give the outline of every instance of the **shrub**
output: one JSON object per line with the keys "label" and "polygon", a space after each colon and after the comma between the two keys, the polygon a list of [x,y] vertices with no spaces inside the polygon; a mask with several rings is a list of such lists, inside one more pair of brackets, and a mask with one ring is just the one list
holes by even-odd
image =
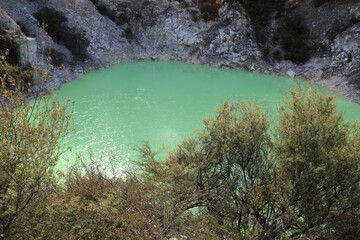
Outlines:
{"label": "shrub", "polygon": [[[4,74],[0,75],[0,79],[1,83],[0,90],[1,97],[0,102],[0,170],[0,237],[6,239],[29,239],[31,235],[20,237],[14,236],[18,229],[24,229],[28,222],[25,221],[35,216],[43,209],[38,208],[38,203],[43,201],[52,190],[55,182],[54,170],[60,153],[64,151],[63,146],[59,143],[70,130],[69,128],[71,113],[67,108],[68,104],[61,105],[56,98],[40,93],[36,95],[36,99],[30,104],[26,104],[26,96],[23,92],[23,87],[13,81],[20,76],[18,67],[7,64],[3,55],[0,59],[0,66],[4,67]],[[48,71],[39,68],[39,72],[38,78],[41,79],[40,88],[44,87],[44,83],[49,79]],[[31,75],[29,72],[24,72],[21,77],[23,81]],[[10,88],[6,86],[6,82],[10,82],[11,86]]]}
{"label": "shrub", "polygon": [[44,22],[48,25],[46,30],[51,37],[57,42],[64,44],[72,53],[74,59],[77,60],[83,61],[89,58],[86,48],[87,48],[90,42],[80,33],[74,28],[70,28],[67,24],[67,18],[59,12],[53,9],[47,8],[43,8],[33,15],[40,22]]}
{"label": "shrub", "polygon": [[34,74],[33,70],[23,70],[21,73],[21,78],[23,79],[24,83],[28,85],[28,86],[32,86],[34,83]]}
{"label": "shrub", "polygon": [[65,57],[64,54],[54,49],[52,49],[46,53],[50,56],[51,60],[51,63],[55,65],[53,66],[60,67],[61,67],[65,61]]}
{"label": "shrub", "polygon": [[0,75],[3,79],[5,83],[6,87],[13,89],[16,87],[21,86],[22,89],[25,89],[30,86],[33,85],[34,81],[34,71],[30,69],[25,70],[21,70],[21,68],[20,67],[16,65],[12,65],[5,62],[1,65],[0,66]]}
{"label": "shrub", "polygon": [[200,10],[202,14],[203,19],[206,21],[214,21],[218,16],[218,11],[221,6],[221,1],[220,4],[215,0],[203,0],[201,1],[200,2]]}
{"label": "shrub", "polygon": [[204,127],[189,138],[185,139],[164,159],[158,159],[147,141],[139,148],[138,177],[128,173],[123,178],[108,176],[103,159],[86,164],[78,162],[65,173],[55,177],[54,170],[61,148],[58,143],[68,132],[70,115],[66,114],[66,104],[62,106],[55,100],[42,95],[45,105],[24,105],[23,94],[2,88],[3,95],[11,97],[11,101],[2,100],[0,107],[0,197],[0,234],[5,239],[118,239],[229,239],[357,239],[360,227],[360,125],[347,123],[337,111],[334,96],[320,93],[312,89],[294,88],[278,108],[277,122],[272,121],[264,107],[252,102],[224,102],[214,115],[204,119]]}
{"label": "shrub", "polygon": [[292,90],[288,98],[284,100],[278,109],[276,123],[272,123],[266,111],[255,103],[243,102],[223,103],[214,116],[204,119],[204,127],[193,136],[183,140],[165,160],[158,160],[147,143],[140,149],[142,156],[138,164],[143,171],[145,178],[157,183],[162,189],[163,196],[167,196],[163,202],[169,205],[163,208],[168,210],[167,220],[171,221],[192,211],[209,220],[215,218],[217,223],[212,223],[211,228],[222,239],[342,239],[342,235],[349,239],[357,239],[360,227],[360,171],[360,130],[359,125],[344,122],[343,116],[336,111],[334,96],[323,94],[313,89],[302,89],[298,87]]}

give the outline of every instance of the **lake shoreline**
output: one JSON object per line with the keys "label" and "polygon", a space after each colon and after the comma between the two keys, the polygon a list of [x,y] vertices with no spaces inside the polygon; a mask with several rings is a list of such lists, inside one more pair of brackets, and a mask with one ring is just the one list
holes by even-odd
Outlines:
{"label": "lake shoreline", "polygon": [[[9,16],[20,22],[26,23],[27,28],[32,32],[38,45],[38,51],[34,64],[39,63],[44,56],[41,47],[40,31],[37,20],[32,15],[44,7],[55,10],[67,18],[68,27],[79,31],[83,37],[89,41],[89,45],[86,49],[88,57],[82,61],[73,60],[74,56],[63,44],[48,37],[48,41],[53,43],[52,47],[64,57],[64,69],[51,72],[57,77],[46,86],[53,89],[58,89],[63,83],[68,82],[93,70],[105,68],[121,62],[149,60],[168,60],[179,61],[221,68],[227,68],[245,70],[253,72],[298,78],[316,83],[340,94],[355,102],[360,103],[360,90],[359,86],[360,68],[360,42],[355,39],[360,39],[360,3],[351,3],[343,4],[331,3],[315,8],[311,4],[311,0],[305,1],[302,5],[295,8],[294,14],[308,13],[305,20],[310,32],[314,35],[309,41],[315,46],[320,44],[326,46],[327,51],[314,54],[308,61],[302,64],[297,64],[287,60],[268,59],[262,51],[263,46],[256,41],[254,29],[243,7],[238,3],[224,3],[218,12],[218,17],[211,21],[205,21],[202,17],[200,10],[194,6],[184,6],[174,1],[159,1],[153,2],[150,8],[140,0],[138,4],[132,4],[124,0],[122,8],[114,10],[127,20],[123,23],[117,23],[106,15],[102,15],[90,0],[68,1],[49,0],[45,2],[21,0],[15,2],[11,1],[0,0],[1,6]],[[333,20],[341,20],[341,32],[334,31],[338,28]],[[269,49],[274,52],[278,46],[269,44]],[[103,1],[108,8],[113,8],[110,1]],[[267,29],[270,38],[274,29]],[[28,91],[37,92],[37,85]],[[323,31],[319,33],[315,32],[320,26]],[[276,19],[272,19],[277,26]]]}
{"label": "lake shoreline", "polygon": [[[284,98],[289,91],[300,83],[290,78],[259,74],[231,69],[227,70],[205,66],[173,61],[144,61],[140,62],[121,63],[104,70],[93,71],[76,80],[63,85],[56,93],[60,102],[68,98],[75,101],[75,112],[72,118],[77,128],[76,134],[67,136],[65,144],[74,147],[68,157],[75,160],[70,156],[79,153],[85,154],[89,151],[100,155],[110,152],[118,159],[126,162],[130,159],[136,159],[136,154],[133,150],[135,146],[141,145],[143,140],[149,141],[156,150],[161,149],[163,143],[172,147],[176,146],[183,138],[190,136],[194,128],[201,129],[205,118],[212,115],[224,100],[254,101],[268,109],[270,118],[275,117],[279,101]],[[348,108],[353,109],[344,115],[346,121],[354,121],[360,117],[360,106],[343,98],[338,98],[338,112],[343,111]],[[102,79],[102,84],[98,84],[98,79]]]}

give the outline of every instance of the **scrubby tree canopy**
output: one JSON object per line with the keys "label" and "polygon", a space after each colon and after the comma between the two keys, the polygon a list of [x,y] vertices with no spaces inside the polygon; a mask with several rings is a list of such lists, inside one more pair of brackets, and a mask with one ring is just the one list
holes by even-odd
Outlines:
{"label": "scrubby tree canopy", "polygon": [[[281,239],[285,238],[296,239],[355,239],[359,235],[360,157],[359,126],[345,122],[342,115],[336,112],[336,106],[333,96],[299,88],[291,90],[291,96],[283,102],[273,124],[269,121],[269,117],[257,104],[242,102],[224,103],[214,116],[204,120],[204,129],[194,136],[183,141],[174,152],[171,152],[165,161],[156,161],[148,145],[141,150],[144,156],[139,163],[148,178],[162,187],[172,211],[172,219],[167,216],[167,221],[178,222],[191,208],[190,213],[210,219],[215,226],[209,230],[220,239]],[[198,238],[195,231],[193,238]]]}
{"label": "scrubby tree canopy", "polygon": [[[336,111],[334,96],[321,93],[313,89],[294,88],[279,106],[277,114],[270,114],[270,110],[253,102],[240,101],[224,102],[214,115],[205,119],[203,128],[184,140],[162,160],[146,141],[139,149],[139,157],[135,164],[138,168],[136,173],[124,173],[122,177],[109,175],[102,165],[102,161],[91,160],[89,164],[78,162],[64,173],[57,174],[55,166],[63,148],[59,141],[70,131],[71,112],[66,104],[62,106],[56,99],[42,94],[31,105],[25,104],[25,97],[22,93],[23,85],[6,74],[1,77],[0,126],[0,239],[234,239],[358,239],[360,226],[360,125],[345,122],[342,115]],[[36,78],[44,82],[49,76],[45,70]]]}
{"label": "scrubby tree canopy", "polygon": [[[1,82],[0,91],[0,180],[0,234],[4,235],[13,229],[14,226],[25,217],[24,213],[33,208],[33,202],[41,200],[50,188],[54,180],[53,172],[59,156],[63,150],[59,142],[69,131],[71,111],[67,111],[68,102],[61,106],[55,97],[47,96],[43,94],[38,94],[32,104],[25,104],[26,96],[23,92],[28,83],[21,79],[18,75],[14,76],[14,71],[9,71],[14,67],[7,64],[5,60],[5,56],[1,56],[0,63],[4,75],[0,77]],[[40,69],[35,70],[35,74],[41,87],[51,76],[44,69]]]}

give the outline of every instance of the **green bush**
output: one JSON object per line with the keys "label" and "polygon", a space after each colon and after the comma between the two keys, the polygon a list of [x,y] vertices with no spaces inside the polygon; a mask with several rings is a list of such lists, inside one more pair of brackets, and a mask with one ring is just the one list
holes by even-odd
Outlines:
{"label": "green bush", "polygon": [[[31,77],[31,73],[27,71],[22,74],[18,67],[9,65],[4,57],[0,57],[1,72],[0,77],[1,82],[0,89],[1,98],[0,103],[0,204],[0,239],[39,239],[43,236],[33,233],[27,232],[26,236],[16,235],[28,226],[28,221],[37,220],[38,214],[46,210],[41,208],[41,202],[45,202],[49,194],[53,192],[56,181],[54,170],[60,153],[64,151],[60,143],[65,135],[70,131],[70,125],[71,109],[67,108],[68,104],[60,104],[55,97],[44,94],[36,94],[33,103],[27,103],[23,87],[15,82],[15,78],[20,80],[20,84]],[[40,69],[38,77],[41,81],[39,85],[40,90],[50,78],[48,71]],[[7,88],[5,82],[9,82],[12,86]]]}
{"label": "green bush", "polygon": [[[0,171],[0,188],[2,208],[0,208],[0,232],[3,239],[165,239],[282,239],[357,239],[360,227],[360,125],[345,122],[342,115],[337,112],[334,96],[320,93],[313,89],[302,89],[298,87],[292,90],[278,108],[278,114],[272,119],[265,108],[253,102],[224,102],[214,115],[204,119],[204,127],[189,138],[184,139],[165,159],[158,159],[147,141],[139,148],[138,175],[124,173],[123,177],[112,177],[105,171],[115,169],[117,165],[104,166],[103,158],[86,164],[79,162],[58,177],[53,173],[61,148],[60,141],[69,130],[70,115],[66,115],[66,105],[62,107],[50,97],[47,106],[35,108],[35,112],[27,104],[0,110],[0,128],[1,132],[0,163],[4,171]],[[28,121],[29,115],[35,119],[37,124]]]}
{"label": "green bush", "polygon": [[142,157],[138,163],[146,178],[160,186],[168,209],[167,221],[172,222],[181,215],[194,212],[208,220],[217,219],[210,228],[221,239],[358,239],[360,226],[360,129],[359,125],[344,122],[343,116],[337,112],[334,96],[319,93],[318,90],[294,88],[280,106],[273,122],[264,108],[252,102],[225,102],[214,115],[204,120],[204,127],[193,136],[184,140],[163,160],[158,160],[147,143],[141,149]]}
{"label": "green bush", "polygon": [[32,86],[34,83],[34,74],[33,70],[25,70],[21,72],[21,77],[25,83],[29,86]]}
{"label": "green bush", "polygon": [[108,9],[105,5],[97,5],[96,8],[98,12],[102,14],[102,15],[107,17],[119,25],[123,24],[125,22],[123,22],[120,20],[122,19],[117,17],[117,12],[113,10]]}
{"label": "green bush", "polygon": [[33,70],[29,69],[22,70],[19,66],[6,63],[0,66],[0,75],[5,81],[7,87],[12,89],[15,87],[20,86],[25,89],[30,86],[33,85],[34,81],[34,74]]}
{"label": "green bush", "polygon": [[74,28],[70,28],[67,24],[67,19],[64,15],[57,11],[53,9],[47,8],[43,8],[33,15],[40,22],[46,22],[47,26],[46,30],[51,37],[57,42],[64,44],[72,53],[74,59],[77,60],[83,61],[89,58],[88,54],[86,50],[90,42],[80,33]]}

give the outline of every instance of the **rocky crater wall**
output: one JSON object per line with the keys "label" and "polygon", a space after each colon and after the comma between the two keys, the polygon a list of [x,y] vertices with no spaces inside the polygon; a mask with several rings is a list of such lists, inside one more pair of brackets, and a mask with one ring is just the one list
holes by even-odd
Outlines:
{"label": "rocky crater wall", "polygon": [[22,32],[18,24],[10,17],[8,15],[0,6],[0,38],[1,44],[0,42],[0,47],[4,54],[8,49],[13,61],[19,63],[23,67],[25,67],[35,60],[35,56],[37,48],[37,44],[35,39],[26,36]]}
{"label": "rocky crater wall", "polygon": [[[52,44],[54,58],[64,65],[63,69],[54,71],[57,77],[48,85],[57,88],[63,83],[94,69],[104,68],[117,62],[143,60],[174,60],[225,68],[235,68],[264,73],[303,78],[325,86],[342,94],[354,101],[360,102],[360,2],[356,0],[350,1],[324,1],[324,4],[316,5],[313,0],[289,1],[286,16],[301,16],[307,29],[304,44],[308,45],[311,53],[306,61],[301,64],[275,57],[277,53],[283,54],[280,43],[275,37],[281,23],[281,13],[274,12],[267,27],[263,31],[267,38],[265,42],[259,42],[252,21],[240,1],[222,1],[215,15],[210,15],[199,1],[185,0],[174,1],[164,0],[48,0],[0,0],[0,24],[16,38],[21,39],[19,44],[24,50],[21,55],[23,64],[30,60],[35,63],[40,61],[42,54],[50,54],[41,49],[41,32],[39,28],[39,20],[34,16],[44,7],[54,10],[66,20],[66,27],[88,42],[86,49],[88,58],[76,59],[66,43],[48,35],[48,42]],[[37,54],[30,54],[34,49],[37,43]],[[29,39],[30,35],[37,40]],[[27,38],[23,32],[27,32]]]}

